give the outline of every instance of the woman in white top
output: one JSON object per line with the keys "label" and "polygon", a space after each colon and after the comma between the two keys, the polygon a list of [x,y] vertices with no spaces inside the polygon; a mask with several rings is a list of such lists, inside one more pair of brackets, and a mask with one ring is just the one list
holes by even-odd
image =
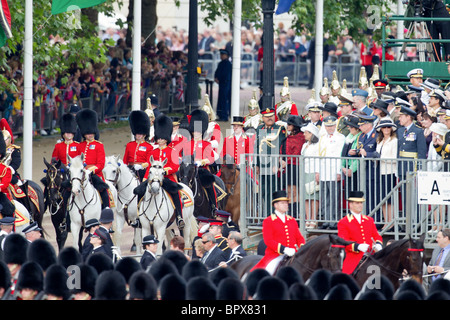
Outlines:
{"label": "woman in white top", "polygon": [[[306,224],[306,229],[312,229],[316,227],[316,218],[319,207],[319,193],[318,188],[316,188],[315,176],[319,169],[319,129],[313,123],[308,123],[308,125],[301,128],[304,133],[306,142],[302,145],[301,155],[305,157],[304,167],[305,171],[304,175],[305,187],[305,202]],[[318,158],[311,158],[316,157]]]}
{"label": "woman in white top", "polygon": [[[432,160],[427,162],[427,171],[444,171],[444,165],[442,156],[437,153],[435,147],[434,149],[434,144],[437,138],[444,140],[445,135],[448,130],[446,124],[433,122],[429,127],[432,137],[432,141],[429,146],[427,157],[427,160]],[[432,207],[434,220],[432,223],[432,228],[427,232],[430,234],[437,234],[442,228],[443,218],[443,214],[445,211],[445,206],[441,205],[437,206],[433,205]],[[438,210],[439,212],[439,218],[438,215]]]}
{"label": "woman in white top", "polygon": [[[396,133],[397,127],[393,121],[388,117],[386,117],[381,119],[376,129],[379,133],[377,137],[377,146],[376,151],[379,155],[380,159],[379,163],[380,167],[381,183],[380,190],[381,188],[381,199],[384,199],[389,192],[396,186],[397,166],[397,162],[393,160],[381,160],[384,159],[393,159],[397,158],[398,139]],[[385,224],[383,228],[384,230],[392,220],[393,214],[391,200],[393,198],[389,198],[386,202],[382,207]]]}

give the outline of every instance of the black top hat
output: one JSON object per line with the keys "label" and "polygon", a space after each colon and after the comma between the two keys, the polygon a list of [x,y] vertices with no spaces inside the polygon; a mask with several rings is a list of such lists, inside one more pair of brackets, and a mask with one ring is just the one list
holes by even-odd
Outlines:
{"label": "black top hat", "polygon": [[231,123],[233,125],[244,125],[244,121],[245,121],[244,117],[240,116],[233,116],[233,119]]}
{"label": "black top hat", "polygon": [[364,192],[360,191],[350,191],[348,195],[347,201],[362,202],[364,202],[365,201],[364,196]]}
{"label": "black top hat", "polygon": [[287,123],[288,125],[292,125],[296,127],[300,128],[304,125],[304,121],[302,117],[300,116],[292,115],[287,119]]}
{"label": "black top hat", "polygon": [[336,104],[332,102],[327,102],[321,107],[318,108],[322,110],[322,111],[326,111],[330,113],[330,114],[336,116],[334,117],[338,117],[337,112],[337,108],[338,108]]}
{"label": "black top hat", "polygon": [[150,133],[150,126],[151,128],[150,120],[148,116],[145,112],[146,111],[138,110],[134,110],[130,112],[128,120],[129,120],[130,129],[131,129],[133,135],[140,134],[142,134],[148,137]]}
{"label": "black top hat", "polygon": [[157,141],[158,139],[162,139],[166,140],[168,145],[171,141],[171,137],[173,129],[173,123],[172,119],[167,116],[163,114],[161,114],[155,119],[154,126],[154,141]]}
{"label": "black top hat", "polygon": [[77,123],[74,115],[70,113],[69,113],[62,115],[60,122],[60,126],[61,136],[65,134],[65,133],[69,133],[76,134],[77,130]]}
{"label": "black top hat", "polygon": [[77,113],[76,116],[76,121],[80,130],[80,132],[83,137],[87,134],[96,134],[98,131],[97,124],[98,126],[98,119],[97,112],[93,110],[89,109],[83,109]]}
{"label": "black top hat", "polygon": [[350,115],[345,118],[344,123],[346,125],[354,128],[359,129],[359,118],[356,116]]}
{"label": "black top hat", "polygon": [[287,197],[287,195],[286,191],[282,190],[278,191],[275,191],[272,195],[272,205],[277,202],[280,201],[287,201],[291,200]]}

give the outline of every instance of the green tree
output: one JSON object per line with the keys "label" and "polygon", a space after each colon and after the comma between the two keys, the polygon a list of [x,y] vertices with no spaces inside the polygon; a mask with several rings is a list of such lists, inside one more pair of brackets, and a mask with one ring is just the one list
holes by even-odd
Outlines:
{"label": "green tree", "polygon": [[[65,75],[70,66],[75,63],[79,66],[85,66],[88,62],[97,63],[106,62],[107,45],[114,45],[113,41],[104,43],[98,36],[98,26],[95,20],[96,15],[94,11],[103,12],[107,15],[113,15],[112,0],[89,10],[75,11],[55,15],[51,15],[51,1],[41,0],[33,0],[33,47],[34,79],[36,80],[41,73],[47,76]],[[18,56],[22,64],[23,58],[22,50],[24,42],[25,16],[25,0],[8,0],[11,13],[13,37],[7,41],[6,45],[0,49],[0,90],[16,91],[15,83],[7,78],[6,74],[9,67],[8,62],[11,56]],[[56,45],[51,43],[51,38],[58,35],[65,40]],[[123,0],[115,0],[120,6]]]}

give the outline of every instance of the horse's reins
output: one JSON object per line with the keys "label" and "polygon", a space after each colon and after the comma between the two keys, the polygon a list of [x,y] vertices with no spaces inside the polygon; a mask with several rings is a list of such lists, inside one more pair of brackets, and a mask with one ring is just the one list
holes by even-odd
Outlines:
{"label": "horse's reins", "polygon": [[[128,225],[132,224],[131,223],[128,218],[128,207],[131,202],[135,199],[137,195],[135,193],[132,198],[128,200],[122,201],[120,195],[121,191],[125,190],[126,188],[130,186],[133,181],[133,179],[137,179],[137,177],[132,177],[128,183],[127,185],[120,189],[117,189],[117,198],[119,202],[123,205],[124,218]],[[118,166],[115,177],[113,180],[109,179],[106,180],[110,182],[117,188],[119,178],[121,171],[119,167]]]}
{"label": "horse's reins", "polygon": [[51,215],[53,215],[57,213],[61,207],[62,201],[63,203],[63,198],[61,192],[60,193],[60,188],[61,187],[56,184],[55,180],[58,175],[58,170],[54,165],[50,165],[52,170],[47,170],[47,175],[50,180],[48,191],[50,195],[50,189],[56,189],[57,191],[57,196],[60,201],[56,202],[56,206],[53,203],[53,201],[50,202],[50,207],[56,207],[55,211],[49,210]]}
{"label": "horse's reins", "polygon": [[231,185],[233,186],[229,189],[229,193],[227,189],[227,194],[232,195],[234,194],[234,191],[237,184],[240,180],[240,173],[236,178],[236,173],[238,172],[238,168],[235,166],[234,165],[234,170],[233,174],[234,178],[234,182],[224,182],[225,185]]}
{"label": "horse's reins", "polygon": [[90,205],[94,198],[96,198],[96,194],[99,192],[96,189],[89,201],[88,202],[85,196],[84,189],[85,191],[84,181],[86,181],[85,176],[85,172],[83,171],[82,179],[75,177],[70,180],[71,185],[73,180],[77,180],[80,182],[81,188],[81,193],[83,196],[83,198],[86,203],[84,207],[80,208],[77,203],[76,203],[74,194],[72,192],[72,199],[70,205],[69,211],[72,209],[74,204],[77,208],[81,216],[83,227],[85,224],[84,211],[87,206]]}

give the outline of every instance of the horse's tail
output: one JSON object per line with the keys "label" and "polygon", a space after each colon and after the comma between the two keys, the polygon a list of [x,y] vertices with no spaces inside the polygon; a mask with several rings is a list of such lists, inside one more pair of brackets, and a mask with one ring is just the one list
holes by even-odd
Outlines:
{"label": "horse's tail", "polygon": [[28,184],[28,186],[32,187],[36,193],[38,200],[38,207],[39,205],[38,212],[33,213],[33,220],[37,222],[39,226],[43,231],[44,234],[48,236],[49,235],[45,230],[42,223],[43,221],[43,217],[46,209],[45,202],[45,198],[44,193],[42,189],[38,184],[31,180],[27,180]]}

